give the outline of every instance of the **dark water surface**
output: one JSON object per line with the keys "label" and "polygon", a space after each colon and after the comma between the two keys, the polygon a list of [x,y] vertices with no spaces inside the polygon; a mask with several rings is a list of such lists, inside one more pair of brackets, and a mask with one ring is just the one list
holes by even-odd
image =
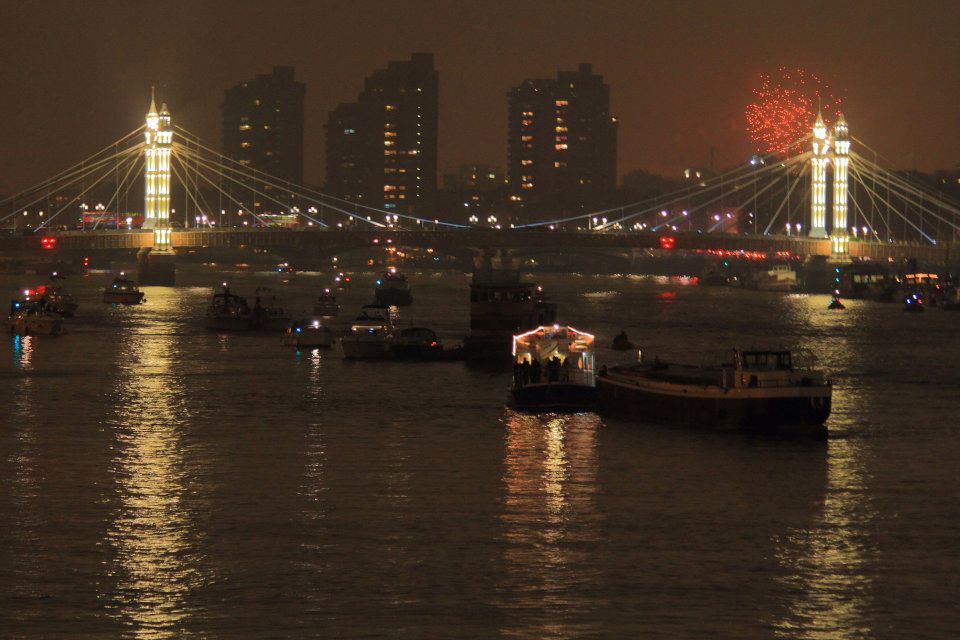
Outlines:
{"label": "dark water surface", "polygon": [[[596,333],[603,346],[623,327],[647,352],[698,359],[701,351],[731,346],[780,344],[812,350],[836,383],[827,442],[779,441],[604,420],[592,415],[528,417],[504,409],[509,374],[474,370],[461,364],[345,363],[338,350],[297,352],[273,336],[219,335],[204,331],[201,321],[213,284],[227,278],[240,293],[270,283],[291,308],[304,309],[329,276],[300,274],[284,285],[271,274],[216,273],[197,267],[180,274],[179,288],[146,288],[148,304],[130,309],[101,305],[97,293],[107,275],[71,279],[82,305],[65,337],[4,338],[0,353],[0,625],[1,637],[436,638],[951,638],[960,633],[960,396],[960,313],[904,314],[897,306],[850,301],[845,312],[826,312],[827,297],[752,293],[637,277],[541,276],[564,321]],[[436,327],[451,341],[466,333],[468,275],[410,274],[417,302],[401,318]],[[345,299],[345,322],[369,298],[371,273],[354,275],[356,287]],[[35,283],[4,276],[3,291]],[[624,357],[601,349],[598,363]]]}

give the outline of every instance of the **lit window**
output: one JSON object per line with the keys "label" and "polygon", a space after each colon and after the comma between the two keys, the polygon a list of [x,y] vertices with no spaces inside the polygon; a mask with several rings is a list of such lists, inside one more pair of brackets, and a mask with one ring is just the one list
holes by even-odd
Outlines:
{"label": "lit window", "polygon": [[242,141],[240,145],[242,149],[243,148],[249,148],[251,145],[252,144],[248,141]]}
{"label": "lit window", "polygon": [[557,126],[554,130],[558,133],[563,133],[568,131],[567,127],[563,126]]}
{"label": "lit window", "polygon": [[384,146],[389,147],[389,146],[393,146],[395,143],[394,141],[390,140],[384,140]]}
{"label": "lit window", "polygon": [[[527,166],[532,164],[534,160],[528,159],[524,159],[520,161],[522,166]],[[495,176],[491,173],[488,177],[492,178]]]}
{"label": "lit window", "polygon": [[247,124],[242,124],[238,127],[240,131],[246,131],[251,129],[251,125]]}
{"label": "lit window", "polygon": [[[564,107],[568,105],[568,101],[566,100],[557,100],[554,104],[558,107]],[[571,87],[572,89],[572,84]]]}
{"label": "lit window", "polygon": [[256,106],[261,106],[261,102],[259,99],[255,99],[254,104]]}
{"label": "lit window", "polygon": [[524,142],[529,142],[533,140],[533,136],[531,135],[525,135],[521,136],[521,141]]}
{"label": "lit window", "polygon": [[394,105],[388,104],[383,108],[388,112],[396,110],[396,106]]}
{"label": "lit window", "polygon": [[559,143],[555,145],[555,149],[558,150],[564,150],[568,149],[568,145],[565,143]]}

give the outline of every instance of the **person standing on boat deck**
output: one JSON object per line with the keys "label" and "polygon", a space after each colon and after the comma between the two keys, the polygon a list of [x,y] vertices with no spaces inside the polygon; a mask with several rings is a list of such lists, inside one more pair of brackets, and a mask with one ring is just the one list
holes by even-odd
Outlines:
{"label": "person standing on boat deck", "polygon": [[538,359],[534,358],[531,364],[530,377],[531,383],[539,383],[541,376],[541,366]]}
{"label": "person standing on boat deck", "polygon": [[522,372],[523,368],[521,362],[515,360],[513,367],[514,388],[519,388],[523,387]]}
{"label": "person standing on boat deck", "polygon": [[521,381],[523,386],[529,383],[531,379],[531,367],[530,360],[525,358],[521,364]]}
{"label": "person standing on boat deck", "polygon": [[568,357],[563,360],[561,367],[562,369],[562,382],[570,382],[570,371],[571,367],[569,357]]}

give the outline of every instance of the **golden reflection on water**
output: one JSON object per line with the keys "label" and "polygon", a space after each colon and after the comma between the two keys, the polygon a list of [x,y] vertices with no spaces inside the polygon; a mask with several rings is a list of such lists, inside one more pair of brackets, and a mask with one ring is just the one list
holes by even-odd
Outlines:
{"label": "golden reflection on water", "polygon": [[600,420],[593,414],[537,417],[511,413],[507,420],[505,467],[503,482],[505,491],[504,508],[501,518],[505,531],[503,580],[498,589],[504,597],[501,607],[518,615],[502,630],[504,636],[521,638],[578,637],[591,630],[582,620],[597,607],[596,591],[599,575],[591,558],[599,542],[599,515],[595,504],[597,457],[596,431]]}
{"label": "golden reflection on water", "polygon": [[[308,501],[307,514],[308,519],[315,520],[323,518],[325,514],[323,499],[326,488],[324,484],[324,472],[326,460],[322,424],[318,421],[313,421],[306,432],[305,437],[306,464],[302,492]],[[318,349],[297,351],[298,360],[308,366],[308,383],[307,396],[315,410],[315,415],[322,415],[318,408],[325,395],[321,382],[323,360],[331,351],[322,352]],[[310,542],[303,546],[315,546]]]}
{"label": "golden reflection on water", "polygon": [[872,550],[868,537],[870,523],[873,518],[872,509],[862,501],[866,491],[859,444],[864,441],[844,438],[829,441],[827,488],[819,521],[809,528],[793,531],[780,540],[777,557],[788,573],[783,579],[787,587],[799,594],[790,604],[785,619],[775,625],[779,637],[802,638],[813,640],[836,640],[867,638],[872,636],[869,619],[872,583],[866,569]]}
{"label": "golden reflection on water", "polygon": [[152,638],[180,637],[182,623],[192,612],[188,592],[202,581],[195,561],[196,527],[183,503],[186,488],[181,427],[186,421],[187,410],[179,393],[182,383],[171,355],[175,350],[174,323],[172,319],[178,299],[173,290],[157,288],[150,295],[149,319],[143,317],[117,337],[125,341],[119,355],[120,381],[115,393],[117,421],[116,432],[116,453],[113,463],[119,495],[119,507],[108,536],[116,552],[116,559],[111,571],[117,581],[115,593],[106,596],[117,616],[130,627],[135,637]]}
{"label": "golden reflection on water", "polygon": [[[805,638],[812,640],[857,639],[872,637],[869,619],[872,583],[867,570],[873,551],[869,535],[874,511],[867,498],[865,448],[869,441],[861,437],[859,421],[869,400],[847,382],[835,382],[831,415],[827,424],[833,436],[828,442],[826,489],[819,518],[811,527],[791,531],[778,540],[777,558],[788,573],[781,579],[788,589],[798,594],[790,603],[784,619],[774,624],[778,637]],[[857,300],[843,301],[847,308],[842,311],[828,311],[829,296],[790,296],[797,318],[821,331],[821,339],[812,345],[822,368],[829,372],[857,370],[859,356],[851,339],[852,329],[857,323],[866,321],[867,303]]]}

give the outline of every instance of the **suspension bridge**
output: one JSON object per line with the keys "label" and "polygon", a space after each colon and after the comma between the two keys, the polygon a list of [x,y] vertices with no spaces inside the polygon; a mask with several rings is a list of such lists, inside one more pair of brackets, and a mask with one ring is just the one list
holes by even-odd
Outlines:
{"label": "suspension bridge", "polygon": [[153,97],[144,124],[66,170],[0,202],[0,226],[9,232],[0,238],[0,251],[45,251],[71,256],[97,250],[137,250],[142,283],[173,284],[175,250],[193,247],[257,247],[330,253],[382,243],[398,246],[435,247],[449,251],[482,249],[581,251],[600,250],[698,252],[760,256],[826,256],[836,264],[855,259],[886,261],[916,259],[933,265],[957,260],[954,250],[960,234],[960,204],[948,200],[932,186],[886,166],[879,153],[851,135],[842,114],[830,128],[819,116],[809,135],[793,144],[796,154],[760,156],[718,175],[699,176],[675,191],[617,207],[547,220],[508,223],[491,216],[483,225],[388,211],[335,197],[266,173],[223,155],[184,128],[174,125],[165,103],[158,110]]}

